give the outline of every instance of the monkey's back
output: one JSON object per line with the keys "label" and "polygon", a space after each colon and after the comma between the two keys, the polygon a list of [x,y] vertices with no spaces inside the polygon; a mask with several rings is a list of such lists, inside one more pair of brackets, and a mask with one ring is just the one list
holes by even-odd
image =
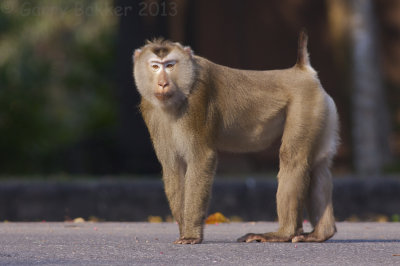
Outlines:
{"label": "monkey's back", "polygon": [[[206,78],[212,81],[212,94],[215,98],[216,108],[220,118],[218,125],[217,148],[224,151],[237,152],[245,152],[263,150],[283,134],[286,115],[286,108],[290,100],[303,100],[298,98],[304,98],[308,101],[315,99],[316,103],[323,94],[323,90],[313,71],[306,69],[300,70],[295,67],[281,70],[270,70],[260,71],[235,69],[219,65],[198,56],[197,60],[201,68],[207,68],[207,71],[201,71],[210,75]],[[312,106],[304,106],[309,109]]]}

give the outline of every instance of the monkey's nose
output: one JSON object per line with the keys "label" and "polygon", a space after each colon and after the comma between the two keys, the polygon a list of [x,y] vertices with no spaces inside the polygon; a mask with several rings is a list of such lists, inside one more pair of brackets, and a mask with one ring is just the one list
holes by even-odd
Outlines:
{"label": "monkey's nose", "polygon": [[165,88],[170,84],[166,81],[160,81],[162,82],[158,82],[158,85],[163,89]]}

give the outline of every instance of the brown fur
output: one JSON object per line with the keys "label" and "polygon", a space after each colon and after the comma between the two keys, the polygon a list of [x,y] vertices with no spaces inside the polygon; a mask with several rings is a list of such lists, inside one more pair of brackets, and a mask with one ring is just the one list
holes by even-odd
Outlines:
{"label": "brown fur", "polygon": [[[264,149],[277,138],[281,138],[280,159],[280,168],[278,176],[277,207],[279,226],[278,232],[260,234],[248,234],[237,240],[246,242],[257,241],[325,241],[334,235],[335,229],[331,195],[332,191],[331,177],[329,169],[332,158],[336,151],[338,122],[335,105],[323,89],[308,59],[306,34],[302,31],[299,41],[299,53],[296,65],[290,69],[265,71],[238,70],[215,64],[199,56],[193,56],[191,50],[176,43],[150,43],[135,52],[135,63],[134,70],[135,80],[142,97],[140,109],[149,131],[158,158],[162,166],[165,189],[170,205],[172,213],[179,225],[180,237],[175,243],[184,244],[200,243],[203,238],[203,224],[207,210],[217,158],[217,151],[246,152]],[[161,102],[154,98],[154,92],[161,89],[154,83],[159,74],[148,74],[148,65],[144,58],[152,58],[153,48],[161,46],[170,52],[162,58],[176,58],[177,62],[176,69],[168,74],[169,87],[165,90],[172,95],[170,99]],[[303,207],[307,208],[314,231],[307,234],[302,233]]]}

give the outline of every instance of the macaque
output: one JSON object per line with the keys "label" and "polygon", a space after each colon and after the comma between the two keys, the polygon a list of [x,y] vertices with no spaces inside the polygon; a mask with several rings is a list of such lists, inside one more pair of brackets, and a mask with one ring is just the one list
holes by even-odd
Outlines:
{"label": "macaque", "polygon": [[[279,226],[278,231],[259,234],[251,233],[238,238],[238,242],[322,242],[332,237],[336,231],[332,202],[332,184],[330,168],[338,141],[338,117],[334,102],[322,87],[315,71],[310,64],[307,49],[307,34],[302,30],[299,38],[297,62],[293,67],[281,70],[257,71],[235,69],[216,64],[194,54],[190,47],[162,39],[158,39],[150,42],[134,52],[134,76],[137,88],[141,96],[140,110],[149,131],[156,154],[162,166],[162,176],[166,193],[172,213],[178,224],[180,237],[173,243],[180,244],[193,244],[202,243],[204,224],[217,162],[217,151],[240,152],[251,152],[263,150],[277,138],[282,139],[279,153],[280,165],[278,176],[277,207]],[[305,234],[302,224],[304,207],[307,211],[314,231]]]}

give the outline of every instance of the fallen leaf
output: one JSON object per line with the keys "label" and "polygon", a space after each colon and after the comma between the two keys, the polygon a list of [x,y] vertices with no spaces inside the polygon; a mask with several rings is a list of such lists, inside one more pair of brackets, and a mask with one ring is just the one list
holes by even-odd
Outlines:
{"label": "fallen leaf", "polygon": [[389,217],[385,215],[379,215],[376,217],[376,221],[379,222],[383,223],[381,222],[387,222],[389,221]]}
{"label": "fallen leaf", "polygon": [[228,219],[232,222],[243,222],[243,219],[241,217],[237,216],[232,216]]}
{"label": "fallen leaf", "polygon": [[173,217],[171,215],[167,215],[169,216],[166,216],[165,221],[168,222],[174,222],[175,221]]}
{"label": "fallen leaf", "polygon": [[162,217],[158,216],[148,216],[148,222],[153,223],[161,223],[162,221]]}
{"label": "fallen leaf", "polygon": [[78,217],[74,219],[73,222],[74,223],[84,223],[85,221],[82,217]]}
{"label": "fallen leaf", "polygon": [[400,222],[400,215],[399,214],[395,214],[391,216],[391,221],[394,222]]}
{"label": "fallen leaf", "polygon": [[93,222],[99,222],[100,221],[98,217],[94,216],[90,216],[88,219],[88,221]]}
{"label": "fallen leaf", "polygon": [[222,213],[218,212],[217,212],[213,214],[209,215],[205,222],[207,224],[215,224],[224,223],[228,223],[230,222],[228,218],[225,217]]}
{"label": "fallen leaf", "polygon": [[355,215],[351,215],[350,217],[346,219],[346,221],[351,222],[358,222],[361,220]]}

